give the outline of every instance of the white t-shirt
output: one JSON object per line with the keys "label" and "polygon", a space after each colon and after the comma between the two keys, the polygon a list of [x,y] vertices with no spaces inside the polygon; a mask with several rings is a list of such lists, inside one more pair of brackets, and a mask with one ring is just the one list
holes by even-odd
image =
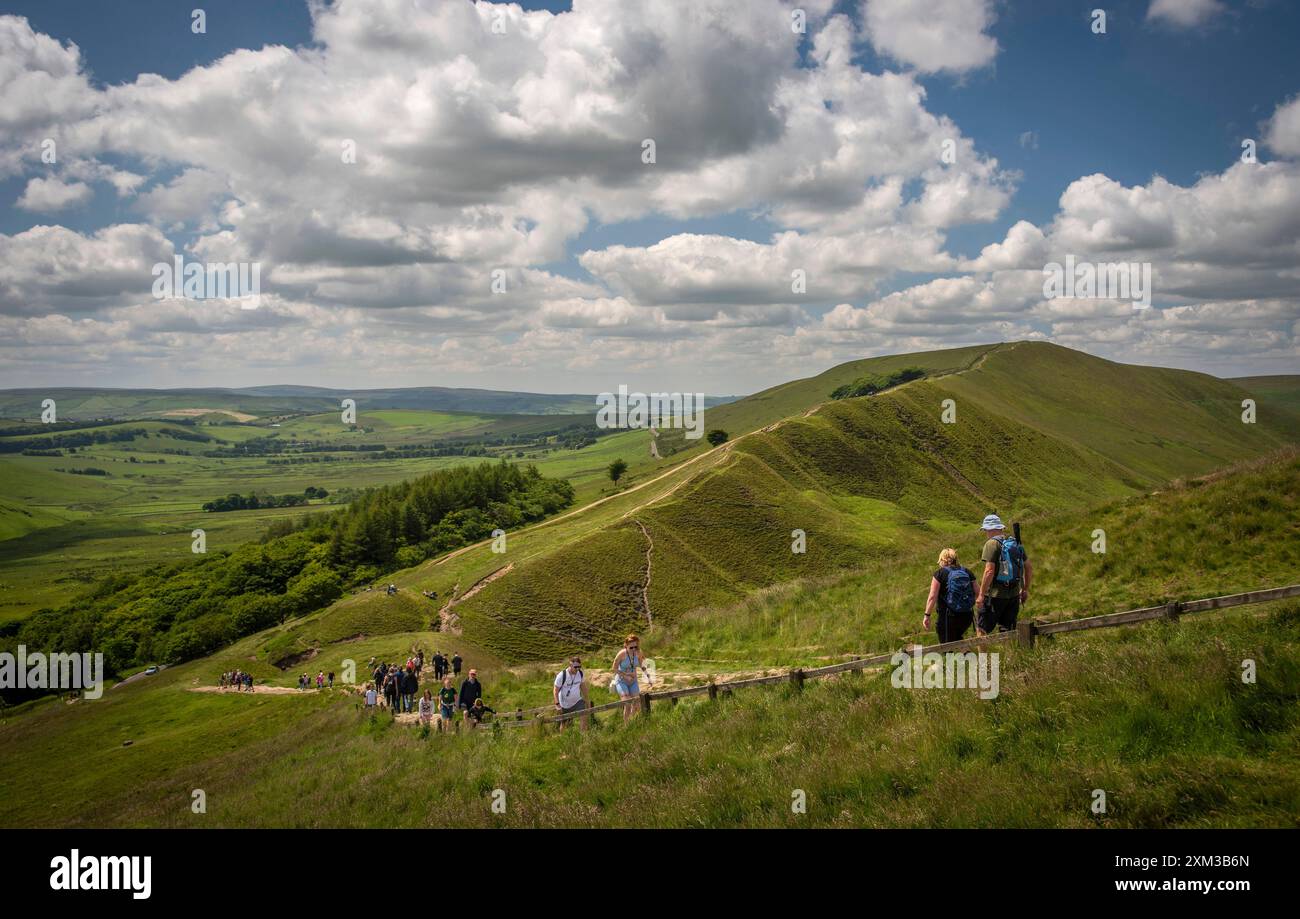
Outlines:
{"label": "white t-shirt", "polygon": [[581,702],[582,697],[581,689],[584,677],[581,673],[575,674],[571,673],[567,667],[557,675],[553,685],[559,690],[559,700],[562,707],[568,709]]}
{"label": "white t-shirt", "polygon": [[365,696],[367,706],[375,706],[377,699],[377,694],[375,689],[367,689]]}

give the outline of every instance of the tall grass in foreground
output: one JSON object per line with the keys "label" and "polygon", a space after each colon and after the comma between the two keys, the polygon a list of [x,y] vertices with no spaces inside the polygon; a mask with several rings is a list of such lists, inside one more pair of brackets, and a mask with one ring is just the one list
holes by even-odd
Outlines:
{"label": "tall grass in foreground", "polygon": [[[801,695],[790,686],[739,691],[731,700],[657,706],[650,719],[603,718],[592,734],[505,733],[428,738],[342,705],[304,713],[290,728],[229,756],[216,756],[165,782],[146,782],[103,798],[95,822],[179,826],[844,826],[1294,826],[1300,816],[1300,606],[1292,602],[1264,617],[1243,611],[1049,641],[1034,650],[1011,649],[1002,654],[1001,695],[987,702],[966,691],[894,689],[887,671],[810,683]],[[208,791],[209,814],[192,815],[179,791],[193,784]],[[1106,790],[1109,808],[1103,816],[1090,810],[1094,788]],[[1243,684],[1241,662],[1256,660],[1258,684]],[[494,815],[489,807],[496,788],[506,792],[507,812]],[[792,813],[792,794],[806,792],[807,814]]]}

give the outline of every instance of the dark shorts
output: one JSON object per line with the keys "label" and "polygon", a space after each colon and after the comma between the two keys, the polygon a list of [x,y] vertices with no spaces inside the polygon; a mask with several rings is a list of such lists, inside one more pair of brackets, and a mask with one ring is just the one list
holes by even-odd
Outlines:
{"label": "dark shorts", "polygon": [[561,714],[571,714],[585,710],[586,706],[586,700],[580,700],[571,707],[561,707]]}
{"label": "dark shorts", "polygon": [[962,614],[953,613],[948,611],[938,611],[935,622],[935,629],[939,642],[943,643],[960,640],[971,626],[974,614],[970,612]]}
{"label": "dark shorts", "polygon": [[1002,598],[989,596],[985,600],[985,605],[980,611],[978,621],[979,627],[988,634],[997,630],[1014,631],[1016,627],[1020,603],[1018,596]]}

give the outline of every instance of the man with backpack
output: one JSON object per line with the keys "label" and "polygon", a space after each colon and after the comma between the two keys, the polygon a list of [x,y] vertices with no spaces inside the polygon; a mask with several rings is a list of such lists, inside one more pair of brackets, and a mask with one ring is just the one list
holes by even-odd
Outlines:
{"label": "man with backpack", "polygon": [[931,614],[937,610],[936,631],[940,644],[960,640],[972,623],[976,606],[976,585],[973,573],[959,564],[956,549],[946,548],[940,554],[938,561],[939,567],[933,575],[923,621],[923,629],[929,630],[931,622]]}
{"label": "man with backpack", "polygon": [[[588,691],[581,665],[580,658],[575,655],[569,660],[569,666],[558,673],[553,684],[554,703],[561,714],[568,714],[580,711],[585,711],[588,707]],[[587,729],[588,716],[584,715],[580,719],[583,732]],[[573,720],[560,721],[560,727],[563,731]]]}
{"label": "man with backpack", "polygon": [[984,636],[996,630],[1015,630],[1021,604],[1026,602],[1032,577],[1032,567],[1023,548],[1015,538],[1007,535],[999,515],[991,514],[985,517],[981,527],[986,538],[981,555],[985,565],[976,600],[977,617],[976,626],[978,636]]}

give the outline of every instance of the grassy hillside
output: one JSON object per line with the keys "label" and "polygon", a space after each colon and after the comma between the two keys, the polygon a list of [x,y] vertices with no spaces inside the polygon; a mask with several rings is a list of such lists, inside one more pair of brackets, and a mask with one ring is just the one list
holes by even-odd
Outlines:
{"label": "grassy hillside", "polygon": [[1230,381],[1245,391],[1249,397],[1255,398],[1259,411],[1271,414],[1278,413],[1295,419],[1294,423],[1300,426],[1300,375],[1275,375],[1266,376],[1235,378]]}
{"label": "grassy hillside", "polygon": [[[250,637],[217,655],[109,691],[96,703],[44,700],[4,714],[0,735],[0,824],[73,826],[1296,826],[1300,791],[1300,604],[1274,604],[1045,641],[1031,652],[1004,645],[996,701],[957,691],[909,691],[892,688],[888,671],[811,683],[797,699],[790,687],[742,690],[729,700],[657,707],[649,721],[602,718],[592,733],[434,736],[365,715],[339,693],[220,695],[188,691],[231,665],[250,666],[260,679],[288,686],[298,670],[338,669],[344,660],[396,655],[413,644],[459,651],[483,672],[490,704],[537,704],[545,692],[547,667],[512,668],[452,635],[404,631],[421,617],[411,598],[364,594],[339,604],[323,617]],[[1033,615],[1062,616],[1295,582],[1300,459],[1288,452],[1229,472],[1106,503],[1095,510],[1044,515],[1025,534],[1040,571]],[[893,648],[918,628],[926,581],[941,542],[864,562],[838,578],[801,581],[650,629],[644,643],[662,672],[692,669],[695,676]],[[266,658],[289,631],[325,642],[315,657],[281,671]],[[1096,557],[1088,547],[1094,526],[1107,528],[1110,552]],[[1108,791],[1108,814],[1094,816],[1089,807],[1095,787]],[[80,766],[68,774],[32,768],[33,762],[71,762]],[[189,792],[206,791],[209,813],[191,814]],[[489,812],[494,788],[507,793],[506,814]],[[794,789],[807,793],[807,814],[790,812]],[[1244,659],[1257,662],[1258,683],[1241,682]],[[610,699],[592,659],[597,701]],[[977,539],[968,532],[957,547],[968,558]]]}
{"label": "grassy hillside", "polygon": [[[913,382],[871,397],[839,400],[734,440],[685,467],[662,493],[619,500],[617,513],[574,517],[515,538],[508,559],[518,564],[457,609],[467,637],[511,661],[560,656],[572,647],[592,647],[634,627],[671,622],[689,609],[735,601],[752,591],[797,578],[820,578],[867,559],[969,533],[989,510],[1023,520],[1137,493],[1179,475],[1204,473],[1225,463],[1260,455],[1287,442],[1295,432],[1275,422],[1244,426],[1239,420],[1241,390],[1227,382],[1180,371],[1122,366],[1049,345],[1022,343],[991,350],[966,371]],[[418,568],[405,583],[446,593],[457,581],[472,583],[501,562],[481,551]],[[956,402],[956,423],[944,423],[940,414],[946,398]],[[806,534],[807,552],[791,552],[795,529]]]}

